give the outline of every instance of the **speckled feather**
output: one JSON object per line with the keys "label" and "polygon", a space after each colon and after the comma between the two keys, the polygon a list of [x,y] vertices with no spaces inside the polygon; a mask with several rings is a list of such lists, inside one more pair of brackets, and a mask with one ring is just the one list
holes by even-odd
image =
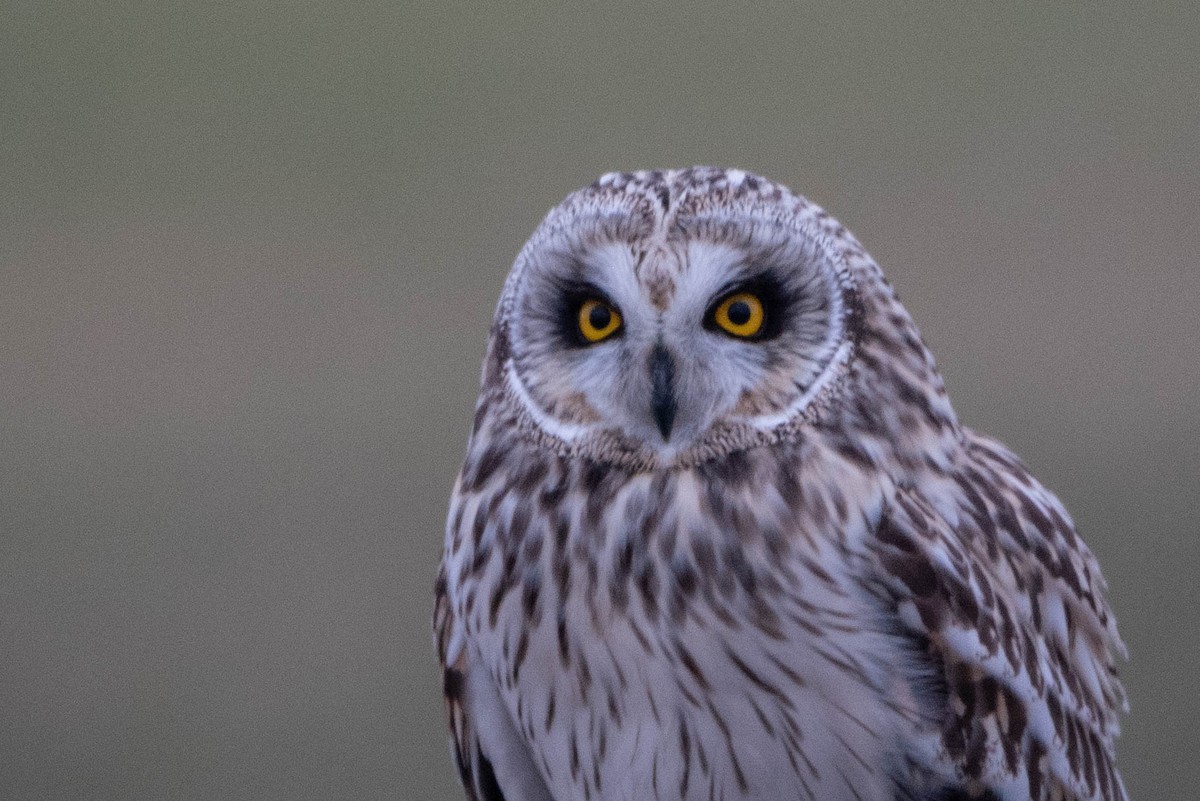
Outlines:
{"label": "speckled feather", "polygon": [[[1125,799],[1113,752],[1124,697],[1112,657],[1123,652],[1098,566],[1062,506],[1004,447],[959,425],[921,335],[873,261],[846,229],[815,205],[768,181],[739,171],[700,169],[608,175],[552,210],[516,261],[497,310],[466,460],[454,491],[436,588],[435,635],[444,675],[455,760],[470,800],[589,799]],[[661,311],[684,301],[696,244],[796,268],[813,303],[796,327],[801,344],[782,342],[757,368],[755,383],[672,449],[612,425],[601,405],[540,375],[548,363],[533,335],[522,336],[526,284],[561,263],[610,248],[626,259],[647,304]]]}

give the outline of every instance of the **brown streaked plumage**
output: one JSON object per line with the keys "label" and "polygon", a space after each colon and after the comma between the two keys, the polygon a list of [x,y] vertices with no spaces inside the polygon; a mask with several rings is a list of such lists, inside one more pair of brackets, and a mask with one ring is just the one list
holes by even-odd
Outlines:
{"label": "brown streaked plumage", "polygon": [[[522,251],[505,286],[493,326],[468,454],[451,502],[434,622],[457,766],[470,800],[656,799],[1062,799],[1116,801],[1125,798],[1113,754],[1124,697],[1112,660],[1122,649],[1098,567],[1061,505],[1005,448],[958,423],[931,356],[880,270],[849,232],[818,207],[769,181],[736,170],[698,169],[607,175],[553,209]],[[578,335],[580,302],[589,298],[620,316],[616,332],[594,342]],[[713,309],[746,294],[765,311],[744,304],[721,323]]]}

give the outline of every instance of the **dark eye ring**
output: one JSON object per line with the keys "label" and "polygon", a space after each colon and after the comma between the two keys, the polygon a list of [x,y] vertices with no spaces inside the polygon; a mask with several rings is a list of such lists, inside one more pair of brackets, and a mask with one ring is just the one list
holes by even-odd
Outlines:
{"label": "dark eye ring", "polygon": [[729,295],[718,304],[712,313],[712,322],[724,332],[734,337],[745,339],[752,338],[762,331],[766,316],[766,310],[763,302],[758,295],[748,291],[738,291]]}
{"label": "dark eye ring", "polygon": [[594,344],[609,338],[619,330],[622,324],[622,318],[618,311],[604,300],[589,297],[580,304],[577,320],[579,333],[586,342]]}

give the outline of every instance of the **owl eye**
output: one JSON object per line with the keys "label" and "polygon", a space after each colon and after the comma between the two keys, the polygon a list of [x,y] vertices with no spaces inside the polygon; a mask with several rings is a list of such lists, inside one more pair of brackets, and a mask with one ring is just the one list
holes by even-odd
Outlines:
{"label": "owl eye", "polygon": [[733,293],[718,304],[712,314],[712,322],[726,333],[739,338],[753,338],[762,330],[765,318],[765,310],[762,300],[755,294],[743,291]]}
{"label": "owl eye", "polygon": [[587,299],[580,305],[578,315],[578,326],[580,335],[589,343],[597,343],[608,338],[617,332],[622,324],[622,319],[616,309],[606,302],[598,299]]}

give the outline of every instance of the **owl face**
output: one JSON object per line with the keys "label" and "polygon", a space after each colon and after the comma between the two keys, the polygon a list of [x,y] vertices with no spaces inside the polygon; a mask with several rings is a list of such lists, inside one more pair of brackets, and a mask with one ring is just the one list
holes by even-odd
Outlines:
{"label": "owl face", "polygon": [[519,257],[499,313],[510,359],[504,376],[539,428],[569,446],[637,453],[659,464],[745,430],[770,431],[799,413],[845,356],[849,283],[820,234],[777,214],[774,204],[746,202],[712,189],[645,192],[605,187],[603,181],[555,209]]}

